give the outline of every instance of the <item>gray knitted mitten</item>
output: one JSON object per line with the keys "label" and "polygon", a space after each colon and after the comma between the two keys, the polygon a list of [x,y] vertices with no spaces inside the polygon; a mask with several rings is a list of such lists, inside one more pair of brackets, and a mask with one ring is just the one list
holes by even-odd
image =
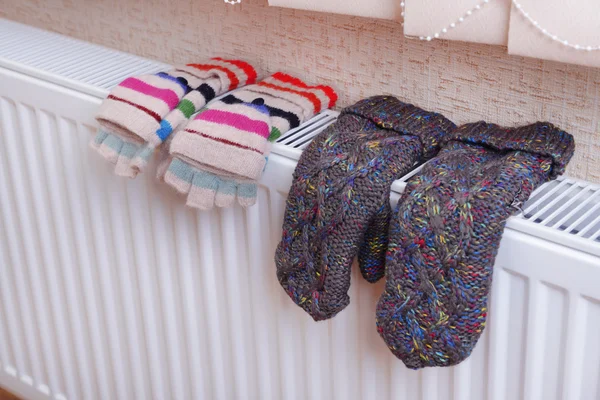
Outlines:
{"label": "gray knitted mitten", "polygon": [[[292,300],[318,321],[331,318],[348,305],[351,265],[369,224],[381,214],[389,202],[391,182],[405,174],[420,160],[432,157],[438,150],[441,138],[456,126],[442,116],[399,101],[394,97],[379,96],[364,100],[344,110],[336,123],[316,137],[304,152],[294,173],[294,179],[288,198],[283,227],[283,235],[275,256],[278,279]],[[371,281],[382,275],[380,271],[371,271],[365,263],[362,273]]]}
{"label": "gray knitted mitten", "polygon": [[548,123],[538,123],[518,128],[504,128],[483,122],[460,126],[446,139],[439,154],[410,180],[392,218],[386,264],[386,289],[377,306],[377,328],[390,350],[410,368],[416,369],[428,366],[447,366],[457,364],[469,356],[485,327],[493,266],[506,221],[520,203],[525,201],[534,189],[546,181],[562,174],[574,151],[574,142],[572,136]]}

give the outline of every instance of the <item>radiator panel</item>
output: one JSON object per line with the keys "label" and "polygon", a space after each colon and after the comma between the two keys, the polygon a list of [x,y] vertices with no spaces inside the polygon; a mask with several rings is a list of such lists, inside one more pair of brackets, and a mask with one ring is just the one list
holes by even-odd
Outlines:
{"label": "radiator panel", "polygon": [[273,154],[260,189],[258,206],[202,212],[187,209],[181,200],[147,173],[132,181],[115,177],[110,167],[87,147],[94,132],[92,115],[100,99],[11,71],[0,70],[0,372],[0,384],[33,399],[237,399],[414,399],[418,400],[541,399],[598,399],[600,304],[600,264],[596,256],[507,228],[496,266],[489,325],[470,359],[455,368],[410,371],[393,357],[375,331],[374,309],[384,284],[367,285],[354,267],[350,306],[333,320],[316,323],[289,300],[276,281],[273,254],[280,235],[286,195],[295,161]]}

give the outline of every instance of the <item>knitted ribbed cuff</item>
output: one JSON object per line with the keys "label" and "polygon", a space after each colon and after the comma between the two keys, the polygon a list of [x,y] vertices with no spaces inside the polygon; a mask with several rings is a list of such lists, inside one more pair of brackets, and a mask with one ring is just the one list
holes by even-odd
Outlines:
{"label": "knitted ribbed cuff", "polygon": [[[269,95],[278,98],[295,105],[302,110],[301,118],[303,122],[325,109],[334,107],[338,98],[336,93],[331,87],[323,85],[318,85],[312,86],[307,84],[299,79],[285,73],[277,72],[264,80],[254,85],[247,87],[247,90],[256,93]],[[283,106],[284,110],[290,106]]]}
{"label": "knitted ribbed cuff", "polygon": [[239,60],[226,60],[219,58],[214,58],[203,63],[178,66],[168,71],[128,78],[112,89],[109,95],[102,104],[96,118],[105,131],[113,132],[130,140],[142,140],[156,147],[166,139],[178,125],[214,98],[226,92],[255,82],[257,75],[253,67],[249,64]]}
{"label": "knitted ribbed cuff", "polygon": [[564,173],[566,166],[573,155],[575,148],[575,143],[572,135],[547,122],[537,122],[530,125],[514,128],[507,128],[481,121],[479,122],[466,124],[459,127],[443,141],[456,140],[485,146],[504,151],[509,150],[530,152],[551,158],[553,162],[551,177],[553,178]]}
{"label": "knitted ribbed cuff", "polygon": [[115,101],[108,97],[102,104],[96,116],[96,118],[100,126],[109,132],[113,132],[122,137],[132,141],[141,140],[147,142],[156,147],[162,143],[161,139],[154,133],[160,128],[160,116],[156,115],[150,115],[149,111],[140,109],[134,105]]}
{"label": "knitted ribbed cuff", "polygon": [[346,108],[341,112],[353,114],[369,119],[382,128],[392,130],[405,135],[415,136],[419,138],[423,147],[423,158],[431,158],[436,154],[443,138],[456,128],[455,124],[440,114],[424,110],[411,104],[404,103],[392,96],[375,96],[360,101],[354,105]]}
{"label": "knitted ribbed cuff", "polygon": [[[256,181],[260,179],[261,175],[266,163],[266,159],[262,152],[250,150],[248,146],[242,146],[234,142],[221,137],[208,135],[200,132],[194,133],[183,131],[177,134],[170,146],[170,154],[176,157],[180,157],[196,167],[213,171],[217,171],[222,175],[233,176]],[[266,139],[264,145],[267,149]]]}
{"label": "knitted ribbed cuff", "polygon": [[175,70],[178,76],[182,76],[192,86],[190,90],[197,88],[199,84],[209,79],[219,78],[220,82],[220,86],[217,94],[227,92],[246,85],[254,84],[257,78],[257,74],[254,68],[249,64],[240,60],[227,60],[216,57],[202,63],[193,63],[182,66],[178,66]]}

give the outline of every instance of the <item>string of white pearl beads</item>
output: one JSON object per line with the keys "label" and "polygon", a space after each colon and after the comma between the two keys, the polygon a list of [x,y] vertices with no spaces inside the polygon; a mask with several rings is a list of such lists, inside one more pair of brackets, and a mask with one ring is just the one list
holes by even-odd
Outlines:
{"label": "string of white pearl beads", "polygon": [[516,0],[512,0],[512,3],[517,11],[536,29],[551,40],[560,44],[567,47],[571,48],[575,50],[584,51],[596,51],[600,50],[600,46],[583,45],[581,44],[571,43],[567,40],[560,37],[550,32],[546,29],[540,26],[539,22],[531,17],[531,15],[523,9],[522,5]]}
{"label": "string of white pearl beads", "polygon": [[[439,31],[432,34],[428,36],[419,36],[419,40],[430,41],[439,38],[462,23],[468,18],[481,9],[491,1],[489,0],[483,0],[472,8],[468,10],[460,17],[456,21],[451,23]],[[405,4],[403,0],[400,4],[401,8],[401,16],[404,17],[405,15]]]}

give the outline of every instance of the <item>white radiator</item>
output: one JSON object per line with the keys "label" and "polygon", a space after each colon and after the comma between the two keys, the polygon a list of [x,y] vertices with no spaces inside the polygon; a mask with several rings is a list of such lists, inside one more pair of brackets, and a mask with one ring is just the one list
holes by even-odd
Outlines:
{"label": "white radiator", "polygon": [[[568,177],[541,187],[525,207],[525,216],[510,218],[496,264],[489,325],[471,357],[459,367],[410,371],[393,357],[375,331],[375,305],[384,284],[369,285],[354,271],[350,306],[331,321],[316,323],[289,300],[277,282],[273,260],[293,168],[303,145],[337,115],[329,111],[279,141],[270,160],[255,208],[197,212],[186,208],[182,200],[157,183],[150,172],[130,181],[114,176],[110,167],[87,147],[94,130],[93,114],[107,90],[128,75],[160,70],[164,65],[0,19],[0,385],[31,399],[386,399],[429,400],[600,399],[600,188]],[[402,191],[402,182],[395,183],[395,191]]]}

